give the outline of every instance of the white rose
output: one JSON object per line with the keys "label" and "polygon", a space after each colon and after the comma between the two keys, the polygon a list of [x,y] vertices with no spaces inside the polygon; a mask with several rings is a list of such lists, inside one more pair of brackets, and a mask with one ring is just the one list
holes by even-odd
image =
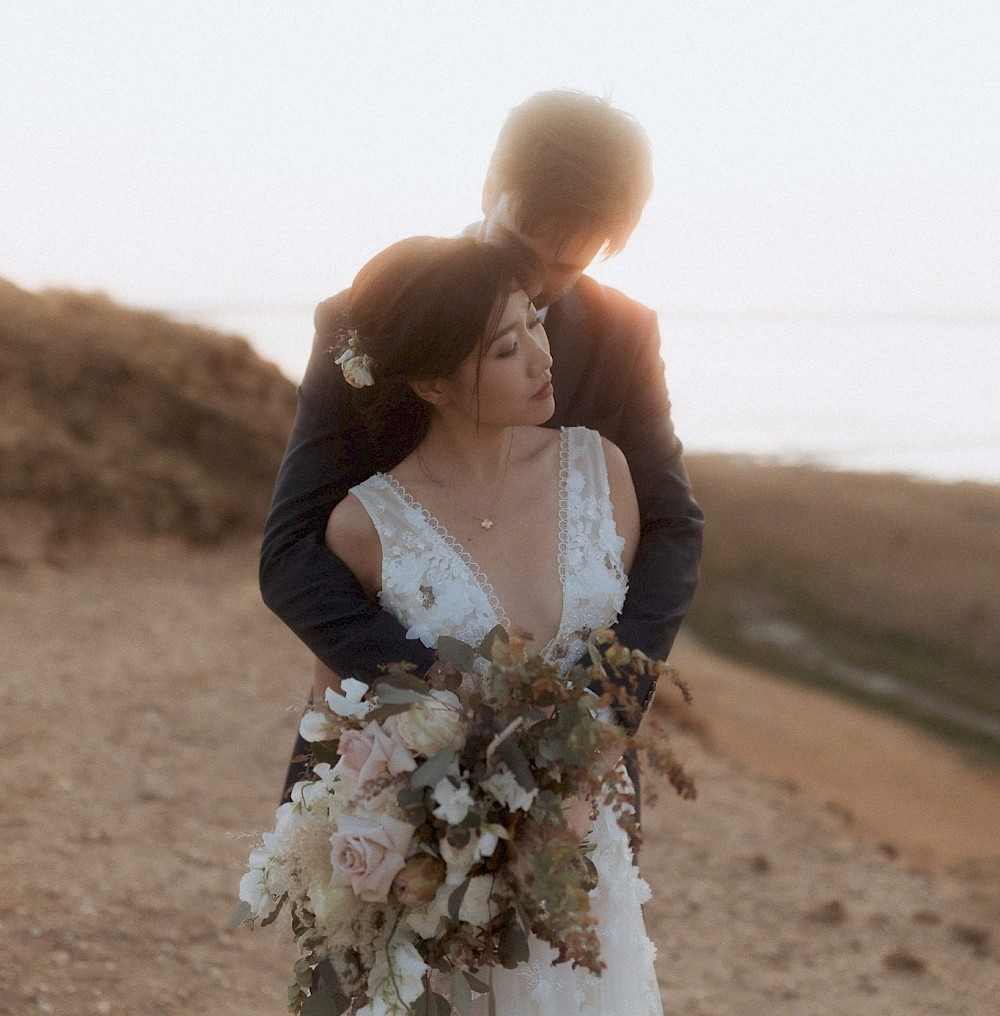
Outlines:
{"label": "white rose", "polygon": [[463,719],[460,702],[453,693],[445,691],[434,691],[429,698],[421,699],[397,718],[397,727],[399,734],[407,748],[430,759],[440,750],[449,745],[460,748],[463,741],[462,734]]}

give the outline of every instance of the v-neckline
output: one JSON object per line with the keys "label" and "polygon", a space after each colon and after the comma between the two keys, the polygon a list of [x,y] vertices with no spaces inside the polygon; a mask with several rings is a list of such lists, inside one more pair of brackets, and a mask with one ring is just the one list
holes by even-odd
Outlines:
{"label": "v-neckline", "polygon": [[[467,570],[485,597],[497,623],[509,630],[513,625],[488,575],[458,539],[418,500],[390,473],[380,473],[383,479],[406,506],[419,514],[426,525]],[[568,603],[565,561],[568,529],[568,482],[569,434],[567,428],[561,427],[560,435],[557,522],[558,526],[557,567],[561,598],[559,621],[555,634],[537,653],[544,658],[563,638]]]}

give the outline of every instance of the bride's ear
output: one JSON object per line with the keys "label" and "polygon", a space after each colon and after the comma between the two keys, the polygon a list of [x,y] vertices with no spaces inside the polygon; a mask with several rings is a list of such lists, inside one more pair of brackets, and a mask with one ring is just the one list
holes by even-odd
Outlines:
{"label": "bride's ear", "polygon": [[419,398],[432,405],[439,406],[444,404],[449,400],[450,390],[446,380],[441,378],[434,379],[409,381],[410,387]]}

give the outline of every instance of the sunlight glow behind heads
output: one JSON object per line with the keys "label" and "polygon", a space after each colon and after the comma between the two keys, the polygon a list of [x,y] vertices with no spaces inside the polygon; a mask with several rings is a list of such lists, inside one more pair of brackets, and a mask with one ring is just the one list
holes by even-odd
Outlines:
{"label": "sunlight glow behind heads", "polygon": [[54,283],[104,289],[127,301],[159,305],[310,303],[344,285],[372,253],[406,234],[456,232],[478,216],[481,183],[497,131],[508,109],[534,91],[561,85],[608,96],[643,122],[654,146],[656,190],[627,251],[593,273],[652,305],[709,308],[777,307],[976,308],[996,306],[1000,144],[1000,60],[993,45],[1000,17],[990,0],[952,4],[665,3],[616,9],[604,3],[494,4],[297,3],[293,5],[109,3],[81,5],[16,2],[0,10],[0,93],[6,108],[0,146],[0,186],[4,194],[0,274],[28,287]]}

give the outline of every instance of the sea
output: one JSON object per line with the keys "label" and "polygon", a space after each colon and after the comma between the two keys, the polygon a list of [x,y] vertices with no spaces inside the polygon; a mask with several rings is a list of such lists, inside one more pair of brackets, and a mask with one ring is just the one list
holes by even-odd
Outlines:
{"label": "sea", "polygon": [[[676,429],[689,453],[717,452],[748,455],[767,461],[810,464],[837,469],[903,473],[945,482],[964,481],[1000,484],[1000,316],[836,314],[718,313],[661,309],[659,315],[663,355]],[[206,309],[174,315],[246,338],[261,356],[276,363],[291,380],[299,381],[305,369],[312,340],[312,307]]]}

